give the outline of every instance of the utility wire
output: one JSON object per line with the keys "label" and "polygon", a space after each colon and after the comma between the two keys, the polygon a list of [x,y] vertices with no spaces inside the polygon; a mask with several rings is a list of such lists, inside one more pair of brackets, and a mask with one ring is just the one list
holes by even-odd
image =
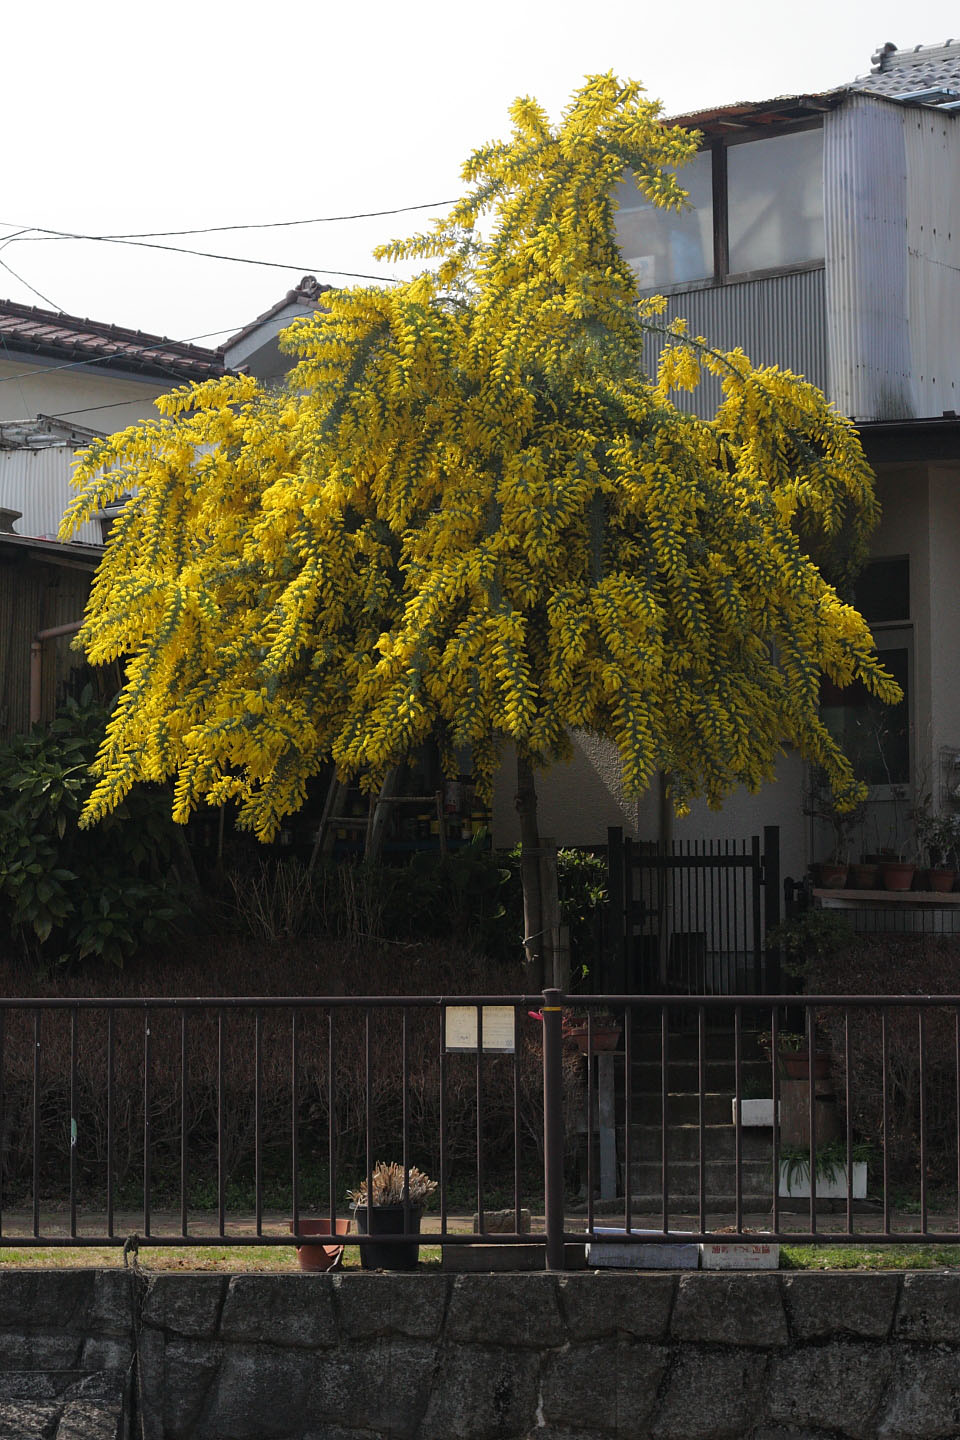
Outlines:
{"label": "utility wire", "polygon": [[395,277],[319,267],[311,264],[295,263],[291,264],[229,255],[186,247],[163,244],[154,241],[123,239],[60,231],[38,231],[39,234],[58,238],[125,245],[135,248],[147,248],[269,268],[305,273],[317,273],[373,281],[379,283],[399,283]]}
{"label": "utility wire", "polygon": [[[445,199],[432,202],[367,212],[271,222],[260,222],[201,227],[166,231],[116,233],[82,237],[90,239],[115,241],[121,240],[158,239],[183,236],[292,227],[352,221],[373,218],[379,218],[440,207],[446,207],[457,203],[457,199]],[[14,235],[3,237],[5,242],[20,238],[32,231],[39,238],[53,239],[64,238],[76,238],[68,233],[24,226],[18,229]],[[5,225],[15,222],[0,222]]]}
{"label": "utility wire", "polygon": [[55,302],[35,287],[11,267],[7,262],[0,260],[0,266],[7,271],[20,283],[59,313],[63,313],[61,307],[57,306]]}

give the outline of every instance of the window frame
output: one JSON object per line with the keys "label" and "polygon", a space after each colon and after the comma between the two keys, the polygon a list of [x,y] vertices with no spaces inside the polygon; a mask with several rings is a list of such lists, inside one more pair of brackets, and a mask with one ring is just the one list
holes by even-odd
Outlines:
{"label": "window frame", "polygon": [[[754,127],[747,133],[710,138],[697,152],[710,151],[712,159],[713,252],[714,268],[712,276],[691,281],[659,286],[643,287],[641,294],[661,294],[667,296],[748,282],[759,279],[824,269],[825,258],[797,262],[749,271],[729,271],[728,191],[727,152],[732,147],[803,131],[823,129],[823,116],[764,126],[762,132]],[[682,167],[678,173],[679,184],[683,183]]]}

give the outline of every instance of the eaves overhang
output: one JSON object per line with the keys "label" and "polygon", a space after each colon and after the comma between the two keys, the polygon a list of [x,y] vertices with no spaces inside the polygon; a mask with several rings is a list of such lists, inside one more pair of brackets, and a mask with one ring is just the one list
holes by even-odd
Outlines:
{"label": "eaves overhang", "polygon": [[960,462],[960,416],[944,416],[910,421],[883,421],[858,423],[857,428],[864,451],[870,464],[940,461]]}
{"label": "eaves overhang", "polygon": [[6,533],[0,533],[0,563],[21,558],[31,558],[56,565],[83,569],[92,574],[99,565],[104,553],[102,546],[72,542],[50,541],[37,537]]}

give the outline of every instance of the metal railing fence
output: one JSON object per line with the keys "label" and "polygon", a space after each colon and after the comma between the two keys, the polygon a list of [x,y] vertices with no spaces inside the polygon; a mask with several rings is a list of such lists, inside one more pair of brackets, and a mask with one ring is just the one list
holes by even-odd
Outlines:
{"label": "metal railing fence", "polygon": [[[346,1192],[365,1182],[371,1195],[376,1161],[396,1160],[408,1184],[414,1166],[438,1179],[435,1208],[421,1219],[407,1192],[401,1230],[389,1235],[349,1234],[360,1248],[386,1239],[444,1246],[481,1244],[542,1246],[547,1267],[561,1269],[570,1244],[713,1242],[756,1238],[797,1243],[960,1244],[960,996],[567,996],[551,989],[531,996],[0,999],[0,1247],[123,1245],[133,1233],[154,1246],[310,1244],[299,1223],[308,1213],[335,1225],[347,1212]],[[615,1144],[619,1199],[607,1205],[596,1194],[603,1141]],[[615,1051],[600,1050],[601,1012],[611,1012],[622,1033]],[[751,1125],[750,1100],[767,1102],[769,1123]],[[571,1018],[573,1005],[585,1016],[575,1048]],[[865,1200],[857,1195],[863,1166],[870,1179]],[[536,1214],[531,1234],[523,1229],[524,1208]],[[476,1215],[476,1231],[463,1231],[464,1212]]]}

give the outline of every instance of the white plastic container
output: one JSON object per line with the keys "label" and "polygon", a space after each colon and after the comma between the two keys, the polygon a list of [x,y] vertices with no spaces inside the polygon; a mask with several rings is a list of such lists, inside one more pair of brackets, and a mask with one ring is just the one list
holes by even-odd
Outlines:
{"label": "white plastic container", "polygon": [[[773,1127],[774,1103],[772,1098],[762,1098],[760,1099],[741,1099],[741,1127]],[[737,1101],[734,1096],[731,1101],[732,1117],[732,1123],[736,1125],[737,1115]]]}
{"label": "white plastic container", "polygon": [[770,1270],[779,1268],[780,1245],[759,1239],[752,1242],[728,1242],[705,1243],[700,1246],[702,1268],[712,1270],[746,1269],[751,1270]]}
{"label": "white plastic container", "polygon": [[661,1232],[647,1229],[632,1229],[628,1232],[623,1227],[606,1227],[594,1226],[595,1234],[622,1237],[622,1243],[610,1242],[595,1244],[587,1243],[585,1249],[587,1266],[592,1268],[659,1269],[695,1269],[699,1268],[700,1246],[696,1243],[656,1243],[644,1242],[643,1237],[656,1235]]}
{"label": "white plastic container", "polygon": [[[799,1172],[795,1171],[792,1182],[788,1183],[786,1162],[780,1161],[779,1196],[786,1198],[810,1198],[810,1186],[809,1165],[805,1165]],[[847,1199],[847,1174],[842,1171],[832,1179],[819,1175],[816,1184],[817,1199]],[[852,1195],[854,1199],[866,1199],[867,1175],[867,1164],[863,1160],[852,1164]]]}

